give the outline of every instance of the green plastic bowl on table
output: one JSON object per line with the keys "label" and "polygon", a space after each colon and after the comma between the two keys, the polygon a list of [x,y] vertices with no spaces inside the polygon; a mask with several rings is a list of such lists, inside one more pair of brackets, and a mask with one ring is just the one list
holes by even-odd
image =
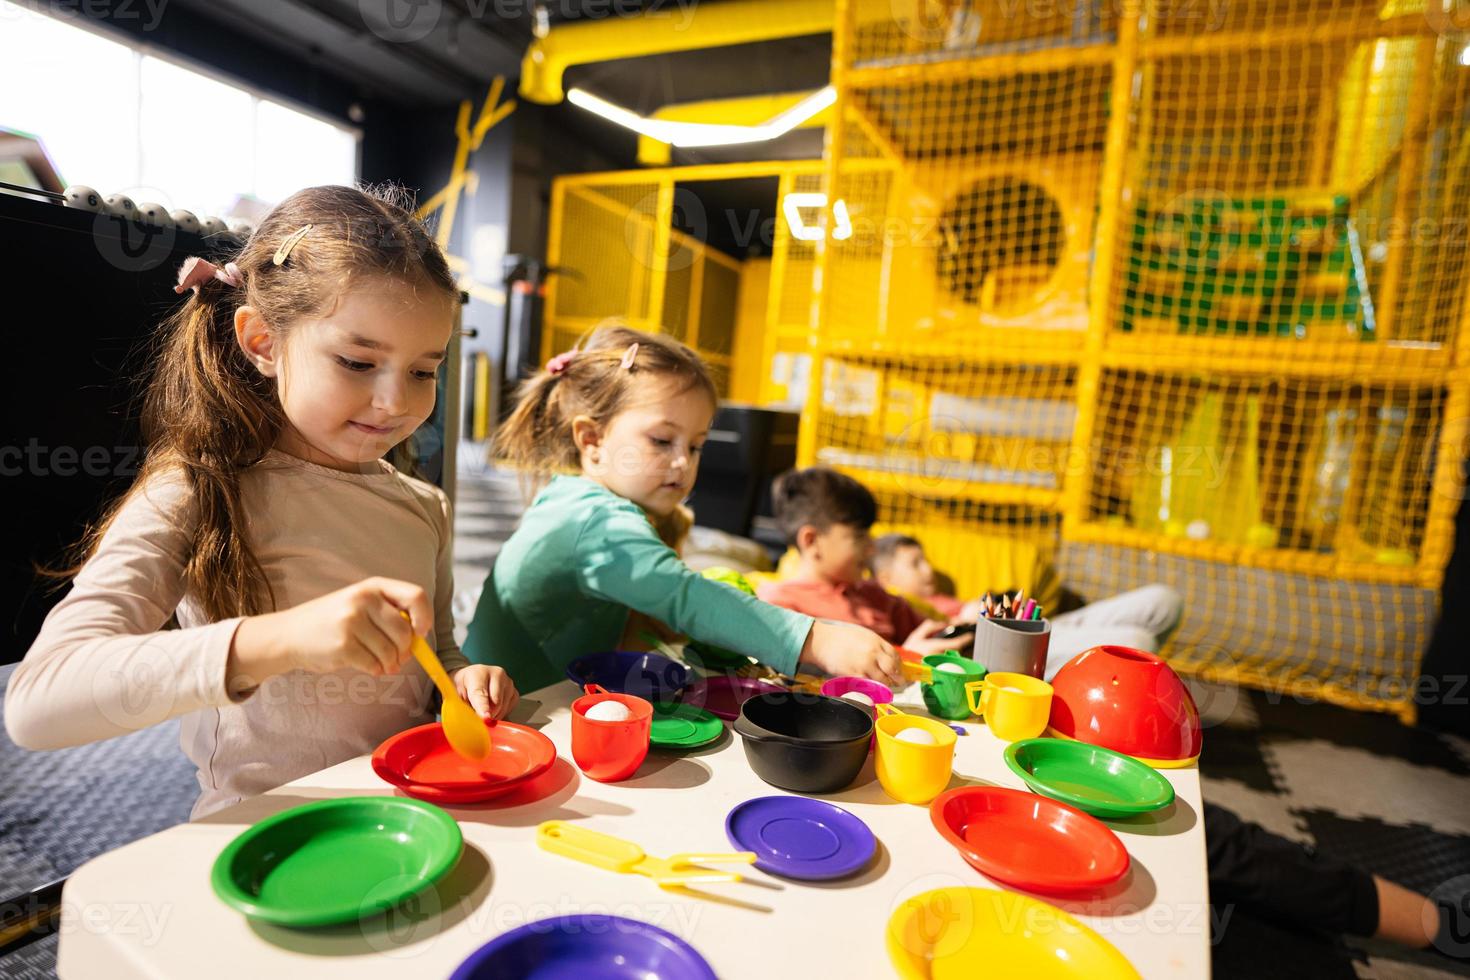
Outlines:
{"label": "green plastic bowl on table", "polygon": [[1122,753],[1086,743],[1059,738],[1034,738],[1013,742],[1004,751],[1005,764],[1036,793],[1076,807],[1096,817],[1127,818],[1159,810],[1173,802],[1175,794],[1171,783],[1156,770]]}
{"label": "green plastic bowl on table", "polygon": [[718,717],[703,708],[676,702],[661,702],[653,703],[653,716],[651,724],[650,743],[653,748],[674,750],[695,748],[706,745],[718,739],[724,731],[724,724]]}
{"label": "green plastic bowl on table", "polygon": [[284,810],[248,828],[227,845],[213,864],[210,881],[218,898],[250,918],[288,927],[314,927],[355,921],[381,913],[434,883],[456,865],[463,847],[461,831],[453,817],[434,804],[398,797],[368,796],[324,800]]}

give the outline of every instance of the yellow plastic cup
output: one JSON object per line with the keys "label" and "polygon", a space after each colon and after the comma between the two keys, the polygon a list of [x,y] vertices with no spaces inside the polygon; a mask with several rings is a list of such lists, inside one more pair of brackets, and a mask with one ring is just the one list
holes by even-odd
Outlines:
{"label": "yellow plastic cup", "polygon": [[[956,734],[948,725],[930,719],[907,714],[889,705],[882,704],[875,706],[879,715],[876,723],[877,741],[875,768],[878,779],[885,792],[899,802],[926,805],[947,788],[952,773]],[[930,745],[907,742],[897,738],[898,734],[907,728],[918,728],[934,736],[935,744]]]}
{"label": "yellow plastic cup", "polygon": [[982,715],[991,732],[1003,740],[1013,742],[1040,736],[1046,729],[1049,719],[1053,689],[1049,683],[1025,674],[1009,672],[991,672],[984,679],[965,684],[967,700],[973,712]]}

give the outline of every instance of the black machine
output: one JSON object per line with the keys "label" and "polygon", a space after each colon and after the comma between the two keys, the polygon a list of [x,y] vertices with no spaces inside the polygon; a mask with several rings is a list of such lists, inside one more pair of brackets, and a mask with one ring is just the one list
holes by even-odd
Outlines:
{"label": "black machine", "polygon": [[[530,256],[515,254],[505,256],[503,266],[503,283],[505,290],[500,353],[501,361],[501,375],[496,384],[496,392],[511,392],[520,381],[537,370],[540,347],[542,312],[546,276],[551,272],[538,260]],[[497,421],[504,421],[513,407],[513,400],[501,396],[494,406],[493,415]]]}
{"label": "black machine", "polygon": [[763,537],[753,533],[757,517],[771,515],[770,486],[773,477],[795,465],[798,418],[796,413],[725,404],[717,413],[705,444],[698,477],[690,503],[695,513],[697,524],[737,535]]}

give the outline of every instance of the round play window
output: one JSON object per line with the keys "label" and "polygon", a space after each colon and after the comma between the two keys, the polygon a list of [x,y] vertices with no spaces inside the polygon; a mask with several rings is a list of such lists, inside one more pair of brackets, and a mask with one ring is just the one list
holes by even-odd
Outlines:
{"label": "round play window", "polygon": [[963,301],[997,313],[1016,313],[1032,307],[1057,270],[1067,242],[1063,212],[1054,198],[1040,185],[1015,177],[997,177],[976,182],[950,199],[941,217],[937,268],[940,284]]}

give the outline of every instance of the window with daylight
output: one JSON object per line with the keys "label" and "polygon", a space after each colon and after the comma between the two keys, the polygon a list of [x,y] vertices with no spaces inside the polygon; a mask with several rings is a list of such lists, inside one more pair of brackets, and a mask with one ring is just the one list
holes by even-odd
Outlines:
{"label": "window with daylight", "polygon": [[[122,192],[139,202],[150,201],[207,215],[257,217],[298,188],[325,183],[353,183],[357,174],[359,132],[167,58],[147,46],[123,42],[85,28],[80,18],[45,15],[23,4],[0,0],[0,127],[38,136],[65,182],[89,185],[104,195]],[[147,7],[139,4],[139,16],[147,18]]]}

